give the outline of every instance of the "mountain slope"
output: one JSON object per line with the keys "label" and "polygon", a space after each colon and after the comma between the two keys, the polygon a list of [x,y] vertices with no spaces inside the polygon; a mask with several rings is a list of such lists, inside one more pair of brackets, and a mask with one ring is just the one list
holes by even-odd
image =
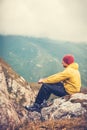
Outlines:
{"label": "mountain slope", "polygon": [[60,71],[63,70],[61,63],[61,58],[65,55],[63,54],[67,54],[71,53],[75,55],[76,59],[80,66],[80,69],[82,77],[82,86],[86,86],[87,82],[87,68],[86,70],[87,59],[86,55],[87,51],[87,44],[85,43],[75,43],[56,41],[45,38],[35,38],[31,37],[15,36],[0,36],[0,56],[6,60],[14,69],[28,81],[30,82],[34,82],[38,81],[39,78],[43,77],[48,76],[55,73]]}

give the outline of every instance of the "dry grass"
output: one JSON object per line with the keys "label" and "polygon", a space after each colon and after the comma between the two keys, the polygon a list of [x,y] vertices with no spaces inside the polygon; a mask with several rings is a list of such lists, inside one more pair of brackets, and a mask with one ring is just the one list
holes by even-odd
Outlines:
{"label": "dry grass", "polygon": [[38,122],[40,121],[34,122],[29,123],[27,126],[21,128],[20,130],[87,130],[87,117],[83,116],[85,117],[81,117],[69,119],[65,119],[55,120],[51,120],[43,122]]}

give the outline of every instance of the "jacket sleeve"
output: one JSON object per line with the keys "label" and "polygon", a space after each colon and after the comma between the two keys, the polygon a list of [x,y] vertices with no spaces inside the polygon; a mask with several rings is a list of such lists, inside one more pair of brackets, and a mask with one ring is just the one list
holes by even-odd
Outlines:
{"label": "jacket sleeve", "polygon": [[70,76],[68,72],[68,69],[63,70],[65,71],[55,74],[43,79],[43,83],[56,83],[62,81],[63,81],[69,78]]}

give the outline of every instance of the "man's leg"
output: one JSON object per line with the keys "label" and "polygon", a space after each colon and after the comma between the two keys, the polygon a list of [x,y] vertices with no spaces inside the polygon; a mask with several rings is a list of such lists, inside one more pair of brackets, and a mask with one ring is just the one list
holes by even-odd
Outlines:
{"label": "man's leg", "polygon": [[40,112],[42,107],[46,106],[48,105],[44,105],[43,103],[44,99],[46,102],[52,93],[53,94],[57,96],[61,96],[59,97],[67,95],[69,93],[66,92],[64,87],[62,83],[49,84],[45,84],[45,82],[41,87],[36,98],[35,102],[33,106],[25,106],[25,110],[26,109],[29,111],[36,111]]}
{"label": "man's leg", "polygon": [[48,98],[49,98],[51,94],[53,94],[57,96],[61,96],[59,97],[67,95],[69,93],[66,92],[64,87],[62,83],[58,82],[60,83],[50,84],[46,84],[44,83],[41,87],[41,89],[40,89],[36,98],[35,103],[39,104],[43,103],[44,100],[48,100]]}

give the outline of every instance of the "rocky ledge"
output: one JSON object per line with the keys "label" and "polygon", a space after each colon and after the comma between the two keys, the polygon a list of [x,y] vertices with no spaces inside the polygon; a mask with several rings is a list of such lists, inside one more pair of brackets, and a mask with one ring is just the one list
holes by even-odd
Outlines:
{"label": "rocky ledge", "polygon": [[87,113],[87,94],[79,93],[75,93],[77,94],[73,94],[72,96],[65,96],[61,98],[58,98],[54,99],[53,104],[51,106],[43,108],[41,111],[41,113],[36,112],[32,112],[32,115],[30,111],[28,114],[29,121],[30,120],[43,120],[41,121],[45,120],[46,122],[46,120],[61,119],[65,119],[65,118],[69,119],[73,117],[78,117],[83,115]]}

